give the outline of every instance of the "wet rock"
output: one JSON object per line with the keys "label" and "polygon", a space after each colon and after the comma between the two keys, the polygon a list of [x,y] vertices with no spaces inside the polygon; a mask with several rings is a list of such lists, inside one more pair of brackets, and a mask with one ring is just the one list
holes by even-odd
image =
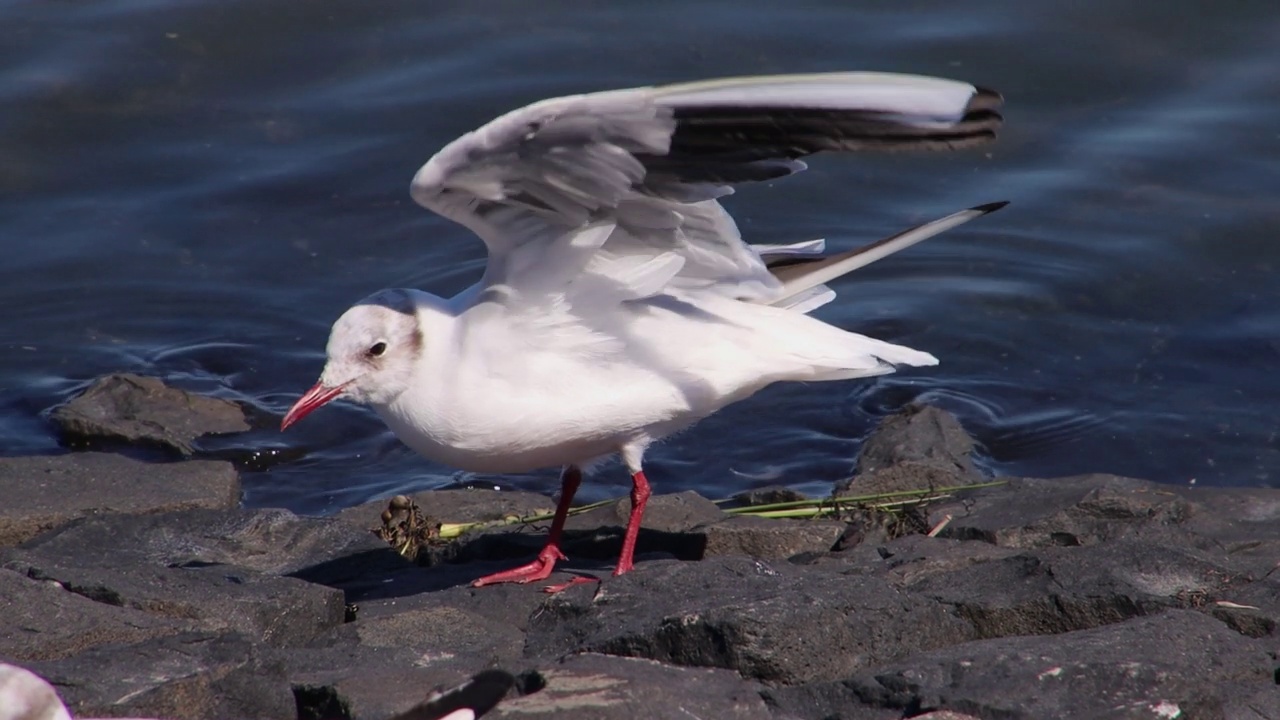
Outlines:
{"label": "wet rock", "polygon": [[108,443],[158,446],[189,457],[195,450],[194,441],[203,435],[242,432],[251,429],[241,408],[233,402],[191,393],[165,385],[160,379],[129,374],[115,374],[99,379],[82,394],[52,411],[50,418],[59,428],[66,442],[73,445]]}
{"label": "wet rock", "polygon": [[153,513],[194,508],[233,508],[239,504],[239,476],[229,463],[210,461],[151,464],[108,453],[76,453],[68,455],[0,458],[0,532],[0,547],[15,545],[81,517],[106,513]]}
{"label": "wet rock", "polygon": [[679,668],[648,660],[591,654],[571,655],[555,665],[540,666],[536,672],[541,687],[535,691],[499,704],[487,718],[566,720],[687,720],[691,718],[714,718],[718,720],[770,720],[774,717],[761,698],[759,685],[744,682],[732,672],[706,668]]}
{"label": "wet rock", "polygon": [[74,716],[102,717],[113,716],[204,719],[247,718],[294,720],[296,714],[295,700],[282,664],[274,655],[243,636],[202,633],[185,633],[129,645],[100,646],[61,660],[27,664],[28,669],[47,679],[58,691]]}
{"label": "wet rock", "polygon": [[733,496],[733,500],[743,506],[751,506],[768,505],[789,502],[799,502],[809,499],[803,494],[786,486],[768,486],[739,493]]}
{"label": "wet rock", "polygon": [[971,455],[976,443],[952,414],[935,407],[924,405],[911,405],[882,421],[863,444],[853,479],[836,485],[834,495],[858,495],[953,486],[981,482],[986,479],[972,462]]}
{"label": "wet rock", "polygon": [[804,717],[859,717],[855,708],[869,706],[916,714],[927,710],[950,709],[984,717],[1048,720],[1056,718],[1230,718],[1225,709],[1237,702],[1239,687],[1274,693],[1274,659],[1252,642],[1202,613],[1172,610],[1161,614],[1088,630],[1048,636],[1022,636],[969,642],[921,653],[857,673],[842,681],[768,690],[768,698],[780,709]]}
{"label": "wet rock", "polygon": [[589,588],[575,588],[551,600],[530,622],[525,654],[535,656],[584,651],[647,658],[680,665],[727,668],[768,684],[791,684],[841,677],[861,667],[877,664],[921,648],[938,647],[972,636],[971,629],[944,605],[899,590],[872,576],[852,577],[784,563],[770,563],[738,557],[714,557],[698,563],[654,561],[633,573],[610,580],[596,595]]}
{"label": "wet rock", "polygon": [[176,634],[184,629],[184,624],[169,618],[158,617],[139,610],[100,603],[68,590],[55,582],[35,580],[10,570],[0,569],[0,606],[5,610],[0,622],[0,658],[21,662],[61,659],[101,645],[125,645],[164,635]]}
{"label": "wet rock", "polygon": [[749,516],[733,516],[697,527],[697,532],[702,535],[703,557],[730,555],[742,555],[764,559],[781,559],[808,552],[827,552],[846,530],[846,523],[832,520],[773,519]]}

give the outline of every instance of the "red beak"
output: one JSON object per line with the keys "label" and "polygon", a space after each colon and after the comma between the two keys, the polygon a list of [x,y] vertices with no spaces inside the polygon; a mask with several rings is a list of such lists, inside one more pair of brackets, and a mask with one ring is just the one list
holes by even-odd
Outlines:
{"label": "red beak", "polygon": [[316,409],[339,396],[346,386],[340,385],[336,387],[328,387],[318,382],[309,390],[292,406],[283,419],[281,425],[282,431],[299,421]]}

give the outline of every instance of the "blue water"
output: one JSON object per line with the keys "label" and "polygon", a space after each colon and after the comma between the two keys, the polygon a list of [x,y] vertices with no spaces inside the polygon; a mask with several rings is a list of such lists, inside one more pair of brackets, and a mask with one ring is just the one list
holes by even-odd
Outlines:
{"label": "blue water", "polygon": [[[839,250],[978,202],[1012,200],[1011,207],[870,268],[840,285],[841,298],[819,314],[831,322],[933,352],[943,364],[872,381],[774,387],[650,451],[651,478],[660,491],[695,489],[717,498],[749,486],[781,482],[817,494],[849,472],[861,438],[880,416],[918,396],[953,410],[984,444],[984,463],[994,472],[1049,476],[1104,470],[1185,485],[1280,485],[1280,82],[1280,20],[1272,0],[1223,4],[1184,0],[1055,3],[851,2],[347,2],[332,0],[103,1],[94,3],[0,2],[0,374],[0,452],[11,455],[60,452],[44,413],[102,373],[131,370],[246,403],[264,412],[260,429],[209,445],[257,458],[245,471],[246,503],[327,513],[386,493],[474,482],[550,490],[555,473],[475,478],[415,457],[363,409],[330,407],[281,436],[273,422],[318,374],[329,324],[353,301],[382,286],[414,286],[449,295],[477,279],[483,247],[463,230],[413,205],[406,192],[411,175],[441,145],[504,111],[546,96],[734,74],[866,69],[948,75],[998,89],[1007,97],[1006,128],[996,146],[962,153],[821,157],[798,178],[741,192],[728,202],[749,240],[764,242],[826,237]],[[623,493],[628,479],[615,468],[584,487],[584,500]]]}

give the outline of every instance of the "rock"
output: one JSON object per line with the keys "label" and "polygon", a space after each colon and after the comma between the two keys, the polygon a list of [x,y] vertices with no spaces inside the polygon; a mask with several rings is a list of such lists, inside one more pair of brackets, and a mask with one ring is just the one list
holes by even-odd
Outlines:
{"label": "rock", "polygon": [[1171,531],[1185,538],[1187,533],[1176,528],[1193,514],[1192,505],[1163,486],[1141,480],[1099,474],[1049,480],[1031,479],[1011,479],[1003,486],[963,493],[952,501],[937,503],[930,509],[934,515],[951,514],[954,518],[940,534],[947,537],[988,542],[1009,547],[1040,547],[1086,545],[1127,537],[1169,538]]}
{"label": "rock", "polygon": [[405,713],[396,716],[390,720],[433,720],[462,715],[473,718],[482,716],[507,697],[517,685],[517,678],[506,671],[490,669],[476,674],[463,683],[453,688],[442,688],[432,693],[431,697]]}
{"label": "rock", "polygon": [[1217,689],[1220,696],[1224,698],[1222,717],[1232,720],[1274,720],[1280,717],[1280,694],[1275,687],[1256,683],[1223,683]]}
{"label": "rock", "polygon": [[[122,481],[5,486],[27,528],[61,524],[0,552],[0,658],[16,659],[57,682],[78,712],[184,717],[410,718],[432,688],[452,687],[495,665],[511,672],[517,689],[487,717],[825,718],[978,717],[1274,717],[1279,704],[1273,677],[1280,619],[1280,490],[1176,489],[1104,474],[1048,481],[1019,479],[931,504],[934,517],[953,515],[940,537],[926,537],[924,516],[890,521],[873,514],[851,523],[731,517],[693,493],[654,497],[640,540],[640,562],[630,575],[610,577],[629,507],[625,500],[572,519],[564,561],[546,583],[563,582],[585,568],[602,581],[550,596],[527,584],[471,588],[474,578],[528,560],[546,542],[546,523],[476,532],[440,552],[453,562],[426,567],[406,561],[367,530],[379,522],[383,502],[336,518],[301,518],[285,511],[202,508],[155,511],[144,499],[127,505],[128,479],[142,472],[194,471],[205,462],[157,466],[90,454],[44,459],[76,480],[101,463]],[[551,499],[522,493],[450,491],[419,495],[419,503],[442,520],[462,523],[551,508]],[[30,521],[43,504],[57,508],[54,491],[82,499],[63,519]],[[926,463],[928,453],[872,473],[952,472]]]}
{"label": "rock", "polygon": [[804,494],[784,486],[768,486],[754,489],[733,495],[733,500],[743,506],[751,506],[768,505],[789,502],[800,502],[808,499]]}
{"label": "rock", "polygon": [[10,570],[0,569],[0,605],[5,611],[0,621],[0,658],[21,662],[51,660],[72,656],[99,645],[123,645],[180,632],[184,629],[183,623],[137,610],[100,603],[69,591],[57,583],[32,579]]}
{"label": "rock", "polygon": [[52,411],[51,417],[69,444],[110,442],[159,446],[189,457],[194,451],[193,441],[203,435],[242,432],[251,429],[241,408],[233,402],[195,394],[167,386],[160,379],[129,374],[115,374],[96,380],[85,392]]}
{"label": "rock", "polygon": [[1177,515],[1176,521],[1180,529],[1201,540],[1197,547],[1227,553],[1232,565],[1257,576],[1275,571],[1280,565],[1280,488],[1194,488],[1157,486],[1163,491],[1169,492],[1179,501],[1187,503],[1184,510]]}
{"label": "rock", "polygon": [[113,454],[99,453],[77,453],[68,455],[0,458],[0,494],[5,500],[0,506],[0,547],[15,545],[84,516],[105,513],[153,513],[194,508],[232,508],[238,506],[240,489],[238,475],[230,463],[211,461],[150,464]]}
{"label": "rock", "polygon": [[915,580],[908,589],[955,607],[959,615],[973,625],[977,638],[1060,633],[1115,623],[1137,616],[1155,614],[1174,608],[1206,608],[1225,588],[1243,580],[1222,565],[1193,550],[1133,541],[1121,541],[1101,545],[1028,551]]}
{"label": "rock", "polygon": [[834,495],[859,495],[952,486],[981,482],[985,479],[972,462],[971,455],[976,443],[951,413],[932,406],[911,405],[881,422],[863,444],[859,457],[854,478],[836,485]]}
{"label": "rock", "polygon": [[808,520],[788,519],[776,519],[748,516],[732,516],[725,519],[699,526],[696,531],[702,536],[703,552],[702,557],[729,555],[743,555],[763,559],[783,559],[807,552],[827,552],[846,530],[846,524],[840,521],[819,519]]}
{"label": "rock", "polygon": [[[654,533],[683,534],[702,524],[722,519],[725,515],[716,504],[692,491],[671,494],[655,495],[647,502],[641,529]],[[571,516],[566,522],[566,530],[594,533],[605,527],[625,529],[630,513],[630,499],[624,499],[587,512]]]}
{"label": "rock", "polygon": [[129,645],[100,646],[61,660],[28,664],[29,669],[47,679],[59,692],[73,715],[178,718],[195,720],[237,718],[294,720],[297,716],[296,703],[282,663],[244,636],[202,633],[185,633]]}
{"label": "rock", "polygon": [[986,718],[1052,720],[1056,718],[1236,718],[1225,711],[1237,702],[1239,688],[1275,695],[1273,659],[1257,645],[1202,613],[1173,610],[1161,614],[1088,630],[1045,636],[1021,636],[969,642],[911,655],[894,662],[861,671],[841,681],[766,690],[769,701],[778,709],[805,717],[857,717],[851,708],[870,706],[912,714],[948,708]]}
{"label": "rock", "polygon": [[965,476],[953,469],[929,463],[916,461],[905,461],[899,464],[859,474],[848,480],[837,484],[832,492],[837,496],[859,496],[908,491],[915,491],[954,487],[981,482],[982,479]]}
{"label": "rock", "polygon": [[180,622],[189,629],[237,631],[273,646],[300,645],[327,629],[344,623],[344,599],[341,591],[289,577],[267,575],[231,565],[193,561],[177,565],[150,564],[126,551],[105,555],[86,561],[83,556],[36,550],[11,550],[3,555],[5,567],[33,579],[54,582],[73,593],[107,605],[134,609]]}
{"label": "rock", "polygon": [[62,579],[94,599],[142,608],[154,613],[185,618],[190,628],[235,628],[266,635],[277,645],[296,644],[343,620],[342,606],[366,596],[390,591],[384,576],[412,566],[375,538],[330,518],[300,518],[284,510],[194,510],[156,515],[114,515],[86,518],[0,554],[7,565]]}
{"label": "rock", "polygon": [[418,666],[428,666],[430,658],[445,659],[464,653],[481,659],[481,666],[510,665],[521,659],[524,643],[524,633],[513,625],[492,620],[467,610],[447,605],[409,610],[353,623],[357,641],[362,647],[385,648],[408,648],[416,653]]}
{"label": "rock", "polygon": [[362,644],[357,627],[363,619],[334,631],[320,643],[307,648],[286,650],[284,654],[288,675],[297,699],[299,718],[344,718],[348,720],[383,720],[407,711],[423,701],[431,688],[456,685],[474,672],[489,666],[490,660],[467,654],[459,645],[427,636],[405,636],[402,643],[379,642],[385,638],[375,638],[374,644]]}
{"label": "rock", "polygon": [[557,664],[540,668],[536,673],[542,683],[540,689],[500,704],[485,719],[556,720],[688,720],[692,718],[714,718],[718,720],[770,720],[774,718],[760,696],[759,686],[741,681],[734,673],[723,670],[696,668],[678,668],[648,660],[578,653]]}
{"label": "rock", "polygon": [[407,564],[374,537],[331,518],[303,518],[283,509],[234,510],[192,510],[150,515],[106,515],[87,517],[54,532],[47,533],[22,546],[21,550],[40,553],[44,557],[77,558],[77,563],[111,565],[114,558],[150,566],[190,568],[220,564],[270,574],[293,576],[334,586],[340,578],[379,570],[378,561],[391,560],[396,567]]}
{"label": "rock", "polygon": [[552,599],[531,620],[525,648],[526,655],[543,656],[582,651],[647,658],[685,666],[726,668],[768,684],[792,684],[842,677],[859,668],[881,663],[919,649],[943,646],[973,636],[970,628],[942,604],[896,589],[882,579],[871,576],[852,577],[784,563],[773,564],[739,557],[713,557],[698,563],[653,561],[629,574],[611,580],[594,595],[589,588],[574,588]]}

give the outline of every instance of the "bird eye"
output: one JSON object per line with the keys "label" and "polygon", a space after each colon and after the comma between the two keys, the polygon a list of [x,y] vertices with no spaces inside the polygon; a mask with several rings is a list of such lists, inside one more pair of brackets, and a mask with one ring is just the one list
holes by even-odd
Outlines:
{"label": "bird eye", "polygon": [[370,347],[367,354],[372,357],[377,357],[381,356],[385,353],[387,346],[385,342],[379,341]]}

